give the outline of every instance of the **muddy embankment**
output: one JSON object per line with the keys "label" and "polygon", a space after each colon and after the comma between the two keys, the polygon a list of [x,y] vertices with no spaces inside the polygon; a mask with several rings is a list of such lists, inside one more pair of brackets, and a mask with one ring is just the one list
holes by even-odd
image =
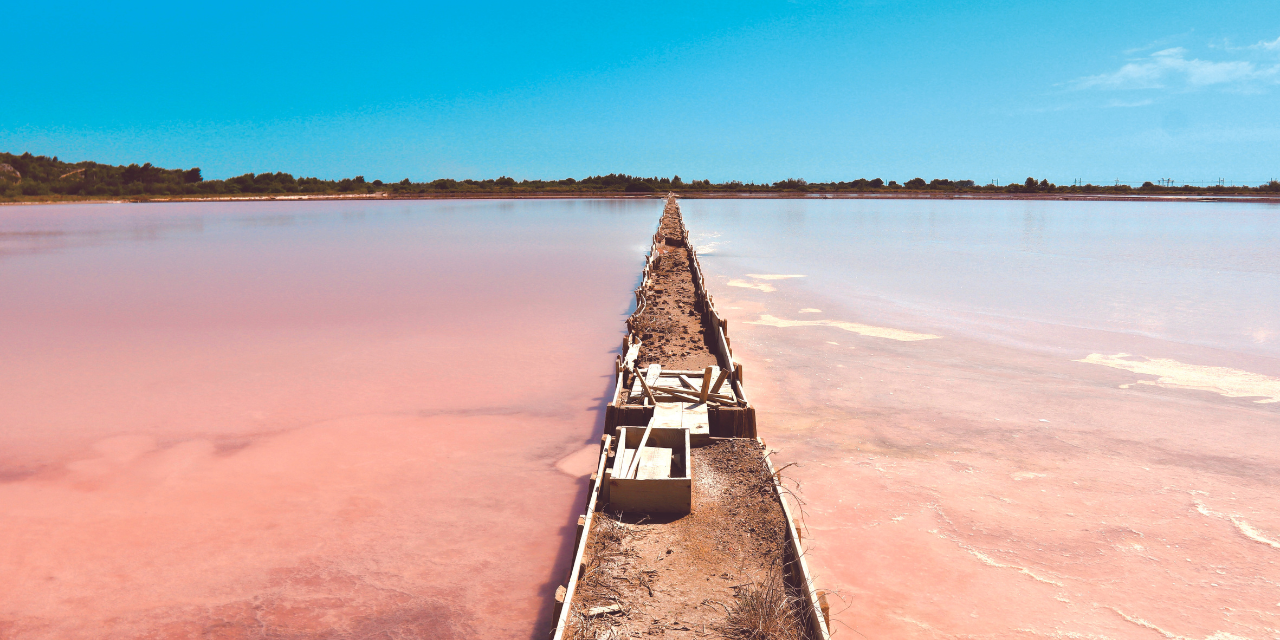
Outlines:
{"label": "muddy embankment", "polygon": [[[637,296],[637,309],[628,322],[630,331],[618,364],[618,383],[606,420],[600,463],[586,515],[579,519],[578,551],[565,588],[558,593],[556,640],[620,638],[647,636],[803,639],[827,637],[820,596],[810,584],[796,525],[763,441],[756,437],[754,410],[743,396],[741,366],[734,364],[724,324],[713,309],[675,199],[668,199]],[[683,402],[677,394],[697,396],[701,384],[702,433],[686,418],[698,403],[685,404],[685,424],[695,436],[688,458],[690,506],[686,512],[670,513],[623,509],[610,476],[624,445],[631,455],[634,444],[619,445],[622,432],[661,421],[663,406]],[[682,392],[654,382],[668,379],[670,375],[686,384]]]}

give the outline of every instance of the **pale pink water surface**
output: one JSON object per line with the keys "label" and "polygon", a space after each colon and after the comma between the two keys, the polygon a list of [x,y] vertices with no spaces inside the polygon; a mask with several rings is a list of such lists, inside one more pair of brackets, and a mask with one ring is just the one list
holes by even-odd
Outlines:
{"label": "pale pink water surface", "polygon": [[[759,430],[802,486],[811,562],[820,585],[839,594],[831,599],[837,637],[893,638],[1280,639],[1280,240],[1280,207],[1242,204],[907,201],[696,201],[682,204],[719,310],[729,318],[735,355],[744,362],[748,392],[760,411]],[[939,336],[909,342],[887,329]],[[1160,372],[1128,370],[1132,363],[1152,363]]]}
{"label": "pale pink water surface", "polygon": [[26,206],[0,210],[0,638],[355,638],[542,637],[548,624],[551,593],[561,581],[595,446],[616,350],[646,244],[661,210],[658,202],[574,201]]}

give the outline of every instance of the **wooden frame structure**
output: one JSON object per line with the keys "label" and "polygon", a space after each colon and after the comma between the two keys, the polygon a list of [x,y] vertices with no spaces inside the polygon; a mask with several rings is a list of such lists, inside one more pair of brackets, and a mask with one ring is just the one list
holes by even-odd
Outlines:
{"label": "wooden frame structure", "polygon": [[[592,474],[585,515],[579,516],[573,563],[565,584],[555,591],[553,640],[564,640],[569,612],[581,571],[594,513],[605,502],[629,501],[635,510],[669,509],[681,481],[691,483],[690,460],[691,435],[689,427],[662,427],[653,420],[663,400],[698,401],[707,413],[708,438],[752,438],[764,443],[757,435],[755,408],[747,401],[743,386],[743,366],[734,360],[726,322],[715,310],[694,248],[689,244],[687,228],[681,225],[681,237],[667,238],[657,231],[644,267],[641,285],[636,291],[636,309],[627,321],[629,332],[623,343],[623,354],[615,359],[615,388],[607,408],[597,471]],[[644,294],[659,247],[665,245],[687,247],[699,310],[703,312],[703,325],[714,333],[714,350],[721,371],[701,371],[699,384],[693,381],[694,371],[667,371],[668,377],[683,382],[680,386],[656,383],[663,378],[659,367],[652,385],[648,385],[648,370],[639,386],[652,403],[628,404],[622,399],[627,376],[641,377],[634,367],[642,344],[635,325],[648,304]],[[809,636],[815,640],[830,640],[828,610],[824,594],[815,588],[805,557],[800,519],[795,516],[787,493],[767,454],[764,461],[773,481],[773,488],[786,520],[783,579],[802,595],[804,622]],[[673,451],[669,477],[637,479],[639,461],[627,459],[627,450],[638,450],[649,437]],[[729,383],[728,392],[711,402],[712,389]],[[679,434],[683,434],[683,469],[676,460]],[[643,483],[658,483],[667,482],[666,489],[649,490]],[[692,505],[685,501],[682,512],[688,512]],[[667,203],[675,201],[674,194],[668,194]]]}
{"label": "wooden frame structure", "polygon": [[[650,513],[689,513],[691,509],[691,467],[689,430],[684,428],[645,427],[620,427],[617,431],[613,461],[605,470],[604,500],[615,508],[624,511]],[[637,451],[653,456],[636,455]]]}

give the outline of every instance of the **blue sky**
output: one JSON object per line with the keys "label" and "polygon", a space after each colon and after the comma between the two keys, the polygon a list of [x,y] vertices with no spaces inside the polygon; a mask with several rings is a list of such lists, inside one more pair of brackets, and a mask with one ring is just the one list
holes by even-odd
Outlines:
{"label": "blue sky", "polygon": [[612,172],[743,181],[937,178],[1018,181],[1030,175],[1061,183],[1157,180],[1254,183],[1280,177],[1280,11],[1278,2],[1051,3],[812,2],[632,3],[275,3],[109,3],[69,0],[6,7],[7,78],[0,86],[0,150],[118,163],[149,162],[168,167],[201,166],[207,178],[277,170],[329,178],[359,175],[383,180],[487,177],[560,178]]}

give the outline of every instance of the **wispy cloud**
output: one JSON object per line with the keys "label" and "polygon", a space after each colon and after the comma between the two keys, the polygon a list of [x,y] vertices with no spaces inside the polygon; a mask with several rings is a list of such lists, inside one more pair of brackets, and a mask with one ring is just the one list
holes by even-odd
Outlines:
{"label": "wispy cloud", "polygon": [[1144,57],[1134,59],[1112,72],[1088,76],[1075,80],[1071,85],[1074,89],[1115,90],[1195,90],[1212,87],[1241,91],[1257,91],[1280,82],[1280,63],[1266,53],[1280,53],[1280,37],[1273,41],[1260,42],[1247,48],[1263,55],[1237,55],[1237,59],[1214,61],[1188,57],[1189,52],[1181,47],[1162,49]]}
{"label": "wispy cloud", "polygon": [[1249,48],[1263,50],[1263,51],[1280,52],[1280,36],[1276,40],[1270,41],[1263,41],[1250,46]]}

